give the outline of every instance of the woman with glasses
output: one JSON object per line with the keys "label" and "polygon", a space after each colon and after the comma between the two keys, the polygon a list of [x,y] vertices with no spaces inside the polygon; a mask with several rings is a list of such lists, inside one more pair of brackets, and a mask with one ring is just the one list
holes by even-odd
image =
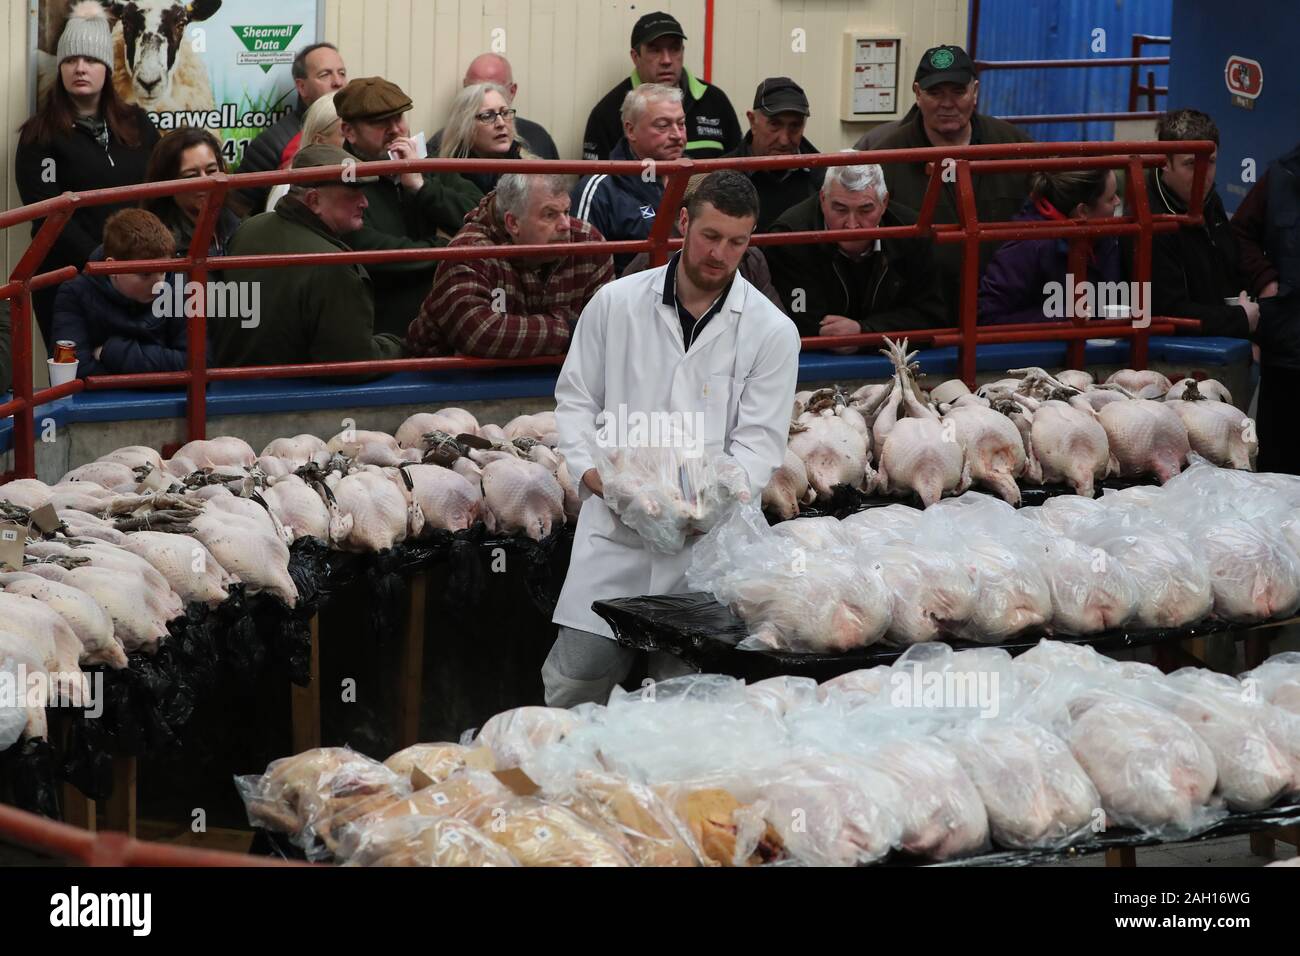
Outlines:
{"label": "woman with glasses", "polygon": [[[493,83],[481,83],[464,87],[454,100],[438,153],[442,158],[469,158],[502,159],[536,158],[518,136],[515,127],[516,110],[511,107],[507,89]],[[485,194],[493,189],[501,173],[497,172],[461,173]]]}

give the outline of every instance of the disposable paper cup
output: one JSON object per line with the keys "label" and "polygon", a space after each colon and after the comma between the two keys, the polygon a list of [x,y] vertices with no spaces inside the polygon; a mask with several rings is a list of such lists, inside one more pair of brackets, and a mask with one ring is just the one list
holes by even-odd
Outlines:
{"label": "disposable paper cup", "polygon": [[1131,309],[1128,305],[1112,304],[1108,304],[1103,307],[1103,313],[1102,318],[1110,320],[1131,318]]}
{"label": "disposable paper cup", "polygon": [[65,384],[75,379],[79,362],[75,361],[60,363],[56,362],[52,359],[48,359],[50,386],[56,386]]}

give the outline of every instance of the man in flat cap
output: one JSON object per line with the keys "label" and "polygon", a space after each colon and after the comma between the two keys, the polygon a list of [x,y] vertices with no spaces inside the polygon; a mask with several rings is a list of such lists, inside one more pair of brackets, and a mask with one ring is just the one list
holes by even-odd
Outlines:
{"label": "man in flat cap", "polygon": [[[383,250],[441,247],[461,228],[465,214],[476,208],[483,195],[479,189],[461,175],[408,173],[400,176],[384,176],[363,188],[368,202],[362,227],[343,237],[355,250]],[[355,78],[333,96],[349,154],[362,161],[419,158],[405,115],[412,107],[412,100],[396,85],[380,77]],[[376,330],[403,336],[432,286],[436,261],[371,264],[369,270],[374,279]]]}
{"label": "man in flat cap", "polygon": [[[402,336],[375,333],[371,282],[365,266],[350,264],[325,264],[302,267],[262,267],[240,271],[239,279],[260,289],[255,324],[232,319],[210,321],[213,352],[218,366],[237,366],[371,360],[403,357]],[[293,158],[292,169],[345,166],[340,178],[292,187],[272,210],[247,219],[230,240],[229,253],[243,255],[352,251],[341,236],[357,232],[367,206],[366,191],[377,185],[377,177],[361,177],[345,169],[357,160],[337,146],[318,144],[302,148]]]}
{"label": "man in flat cap", "polygon": [[[730,157],[775,156],[815,154],[819,151],[802,135],[811,110],[805,91],[790,77],[775,77],[762,80],[757,88],[752,109],[746,113],[750,129],[739,146],[726,155]],[[817,193],[824,179],[825,168],[803,168],[746,172],[759,194],[760,212],[756,232],[766,232],[777,218],[789,208]]]}
{"label": "man in flat cap", "polygon": [[[1005,144],[1031,141],[1029,137],[1013,124],[976,112],[979,86],[974,63],[962,48],[943,44],[925,51],[916,70],[912,89],[917,101],[915,108],[873,146],[877,149],[905,149],[943,146],[958,147],[979,144]],[[1009,221],[1018,213],[1029,192],[1028,175],[1021,172],[973,176],[976,210],[981,221]],[[925,163],[882,163],[891,199],[913,210],[920,210],[928,181]],[[940,270],[946,300],[955,319],[961,264],[961,245],[955,244],[935,245],[935,258]],[[957,223],[956,185],[946,182],[940,193],[934,216],[935,223]],[[981,272],[1000,244],[981,243],[980,258]]]}
{"label": "man in flat cap", "polygon": [[589,115],[584,136],[583,159],[608,159],[623,136],[622,110],[627,94],[642,84],[660,84],[681,89],[683,108],[687,123],[684,155],[694,159],[716,158],[739,145],[741,134],[735,111],[725,93],[716,86],[705,83],[688,72],[683,65],[685,35],[679,22],[669,13],[655,12],[644,15],[636,22],[631,35],[631,58],[634,68],[630,75],[601,99]]}

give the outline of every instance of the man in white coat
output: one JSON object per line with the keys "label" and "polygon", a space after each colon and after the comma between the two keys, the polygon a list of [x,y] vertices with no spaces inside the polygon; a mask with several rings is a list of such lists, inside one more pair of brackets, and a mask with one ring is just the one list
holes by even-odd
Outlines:
{"label": "man in white coat", "polygon": [[[645,416],[702,422],[704,454],[725,452],[743,466],[755,501],[783,459],[798,370],[799,337],[795,325],[737,271],[758,218],[758,197],[748,177],[734,171],[719,171],[706,176],[679,215],[684,247],[665,266],[628,276],[601,287],[580,315],[556,389],[560,448],[573,476],[581,476],[582,505],[568,574],[553,619],[560,626],[558,638],[541,671],[548,705],[566,707],[589,701],[602,703],[631,670],[638,652],[615,643],[610,627],[591,609],[594,601],[621,597],[684,592],[693,542],[676,554],[653,553],[606,505],[592,454],[598,428],[610,418]],[[650,657],[650,677],[662,679],[689,671],[677,658],[660,651]]]}

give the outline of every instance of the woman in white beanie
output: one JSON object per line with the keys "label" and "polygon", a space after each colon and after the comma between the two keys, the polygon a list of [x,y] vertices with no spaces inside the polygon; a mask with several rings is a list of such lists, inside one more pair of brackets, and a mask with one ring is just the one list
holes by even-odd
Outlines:
{"label": "woman in white beanie", "polygon": [[[118,101],[112,84],[113,42],[105,9],[98,1],[84,0],[74,6],[57,45],[58,80],[51,85],[37,112],[22,125],[15,160],[15,175],[23,204],[33,203],[65,193],[143,183],[150,153],[159,136],[144,110]],[[100,242],[104,222],[127,203],[79,208],[66,225],[38,270],[44,272],[71,265],[81,269]],[[55,286],[33,294],[38,325],[49,348]],[[44,220],[33,222],[33,236]]]}

